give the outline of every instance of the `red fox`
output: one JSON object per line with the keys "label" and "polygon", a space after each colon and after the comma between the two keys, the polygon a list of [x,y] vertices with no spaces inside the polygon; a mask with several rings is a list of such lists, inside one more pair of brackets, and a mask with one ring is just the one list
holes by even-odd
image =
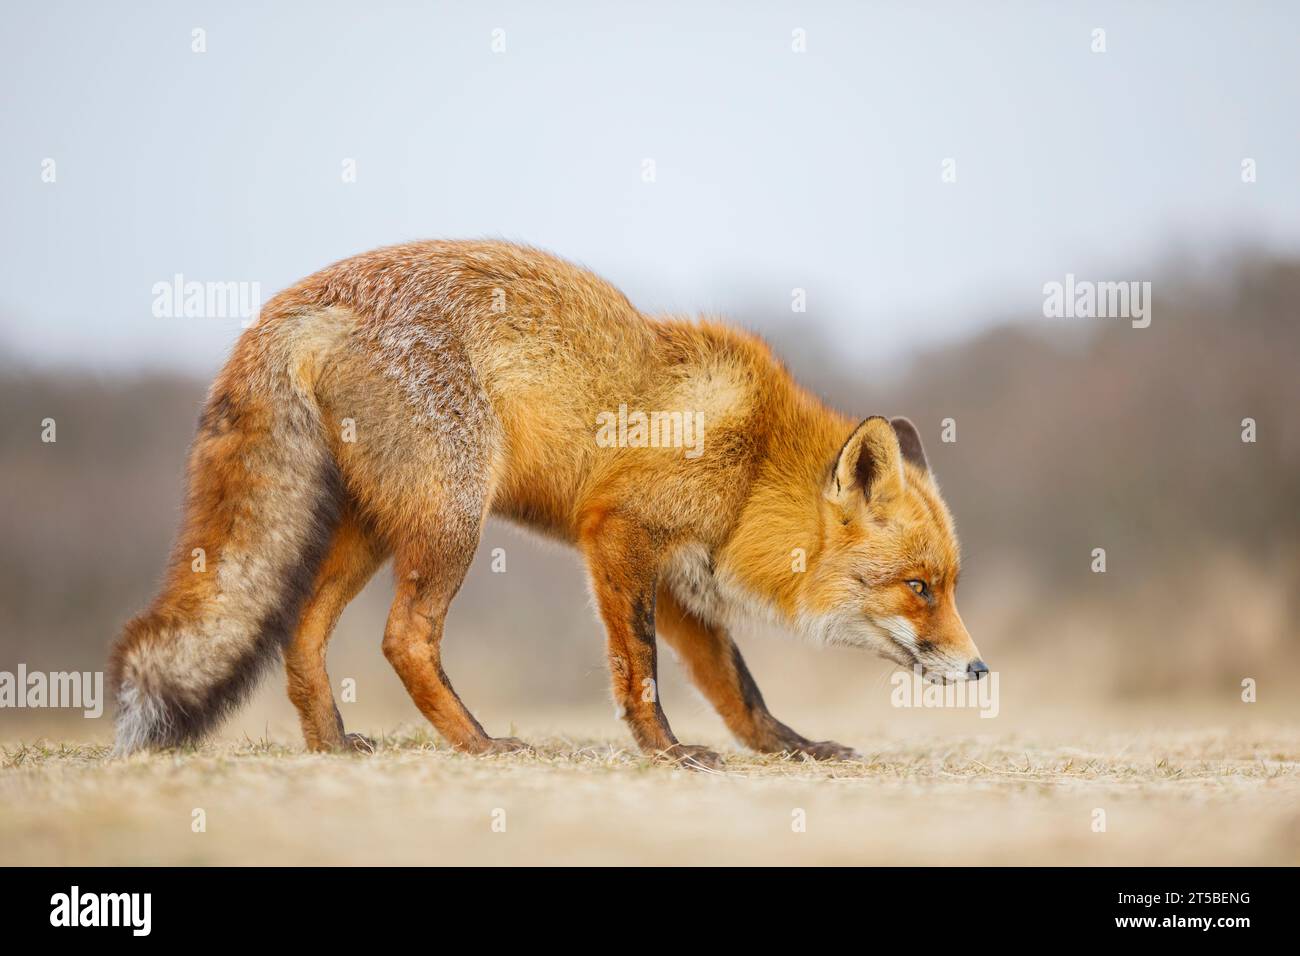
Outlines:
{"label": "red fox", "polygon": [[615,703],[642,752],[700,769],[722,764],[716,752],[677,742],[657,695],[656,634],[669,644],[740,743],[759,751],[851,759],[848,746],[805,738],[771,715],[731,635],[735,625],[757,614],[818,642],[867,648],[939,681],[975,679],[988,672],[954,605],[960,557],[953,522],[932,478],[916,428],[904,418],[848,420],[800,388],[760,339],[713,321],[645,317],[615,288],[583,269],[534,249],[501,242],[426,241],[381,249],[338,262],[275,296],[241,338],[208,395],[190,455],[184,519],[161,593],[115,642],[109,668],[117,696],[117,752],[195,742],[243,699],[268,664],[282,652],[307,746],[313,750],[368,749],[365,738],[345,732],[326,671],[325,647],[342,609],[390,556],[397,586],[381,647],[419,709],[453,747],[471,754],[500,753],[526,748],[517,738],[491,738],[459,699],[440,663],[444,619],[472,560],[486,517],[492,513],[578,547],[605,627]]}

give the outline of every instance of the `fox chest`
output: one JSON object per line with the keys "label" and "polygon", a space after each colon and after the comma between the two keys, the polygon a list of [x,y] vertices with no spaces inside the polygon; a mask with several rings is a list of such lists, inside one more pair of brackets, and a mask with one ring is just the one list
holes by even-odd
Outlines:
{"label": "fox chest", "polygon": [[662,579],[680,605],[701,621],[707,624],[732,628],[780,623],[770,604],[743,586],[724,570],[719,570],[711,552],[702,545],[690,545],[675,552],[668,561],[662,573]]}
{"label": "fox chest", "polygon": [[669,559],[663,570],[663,580],[679,604],[693,615],[706,623],[719,623],[726,619],[727,602],[718,581],[713,557],[703,545],[696,544],[678,548]]}

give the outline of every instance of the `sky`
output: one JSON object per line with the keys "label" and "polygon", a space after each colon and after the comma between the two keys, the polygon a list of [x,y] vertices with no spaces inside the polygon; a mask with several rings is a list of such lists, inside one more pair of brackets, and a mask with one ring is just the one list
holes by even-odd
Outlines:
{"label": "sky", "polygon": [[261,298],[336,260],[376,246],[425,237],[501,237],[538,245],[588,266],[622,288],[641,309],[733,315],[757,330],[802,325],[866,367],[1042,307],[1044,284],[1071,274],[1097,280],[1151,280],[1171,255],[1209,257],[1234,249],[1300,252],[1300,5],[1284,3],[533,3],[68,3],[13,0],[0,33],[0,356],[26,363],[213,373],[243,326],[240,316],[158,315],[159,282],[257,283]]}

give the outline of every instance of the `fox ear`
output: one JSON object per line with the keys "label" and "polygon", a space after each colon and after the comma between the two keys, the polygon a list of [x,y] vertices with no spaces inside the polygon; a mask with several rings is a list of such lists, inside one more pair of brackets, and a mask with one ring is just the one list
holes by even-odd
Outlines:
{"label": "fox ear", "polygon": [[869,502],[892,494],[902,489],[903,480],[902,455],[898,438],[890,422],[882,416],[873,416],[862,422],[849,437],[841,449],[834,465],[825,496],[834,503],[846,508],[863,501]]}
{"label": "fox ear", "polygon": [[924,471],[929,472],[928,464],[919,434],[913,423],[905,417],[894,417],[890,423],[897,437],[903,459]]}

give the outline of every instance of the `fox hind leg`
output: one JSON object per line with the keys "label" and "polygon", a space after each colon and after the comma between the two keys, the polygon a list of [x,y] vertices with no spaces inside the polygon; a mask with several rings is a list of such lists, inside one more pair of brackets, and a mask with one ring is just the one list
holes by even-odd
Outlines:
{"label": "fox hind leg", "polygon": [[448,607],[460,588],[477,549],[492,492],[491,446],[483,432],[463,431],[451,443],[447,437],[416,433],[407,436],[401,461],[376,462],[368,469],[372,494],[367,504],[374,512],[392,547],[395,594],[384,632],[382,650],[420,711],[455,749],[474,754],[504,753],[527,749],[517,738],[491,738],[462,702],[442,667],[441,646]]}
{"label": "fox hind leg", "polygon": [[382,650],[420,711],[453,747],[470,753],[496,753],[524,749],[520,740],[491,738],[459,699],[443,668],[440,648],[448,607],[461,586],[476,550],[491,499],[502,443],[502,428],[467,356],[445,324],[433,322],[419,335],[386,335],[382,322],[359,330],[369,347],[339,354],[320,385],[330,424],[343,438],[333,446],[348,488],[393,556],[395,595],[384,631]]}
{"label": "fox hind leg", "polygon": [[442,667],[440,648],[448,606],[460,587],[475,552],[484,515],[482,508],[455,508],[443,505],[430,516],[427,526],[397,547],[394,557],[395,597],[385,629],[382,649],[418,708],[453,748],[473,754],[507,753],[527,749],[525,744],[514,738],[491,738],[460,700]]}
{"label": "fox hind leg", "polygon": [[332,691],[326,668],[326,646],[342,611],[363,587],[386,558],[386,550],[357,514],[350,502],[344,508],[309,597],[304,605],[298,626],[284,653],[290,698],[298,711],[307,748],[314,751],[347,750],[367,751],[374,747],[360,735],[346,733]]}

